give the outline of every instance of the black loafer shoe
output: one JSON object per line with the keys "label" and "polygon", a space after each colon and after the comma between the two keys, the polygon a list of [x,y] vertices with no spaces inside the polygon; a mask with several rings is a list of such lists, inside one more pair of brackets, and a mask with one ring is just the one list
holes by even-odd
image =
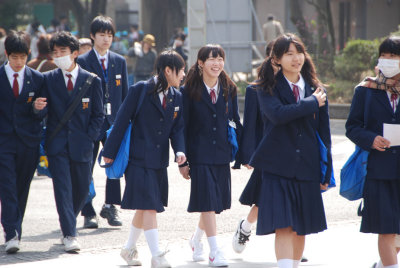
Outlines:
{"label": "black loafer shoe", "polygon": [[98,221],[96,216],[84,216],[84,223],[83,228],[91,229],[95,229],[98,228]]}
{"label": "black loafer shoe", "polygon": [[107,208],[104,204],[100,213],[100,215],[101,217],[107,219],[109,225],[114,226],[122,226],[122,222],[119,217],[117,208],[113,205]]}

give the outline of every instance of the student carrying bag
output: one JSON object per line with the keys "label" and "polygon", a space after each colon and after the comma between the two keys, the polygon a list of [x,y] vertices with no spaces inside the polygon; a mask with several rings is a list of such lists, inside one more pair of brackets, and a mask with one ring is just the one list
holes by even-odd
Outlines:
{"label": "student carrying bag", "polygon": [[[147,91],[143,88],[140,94],[135,112],[133,121],[129,123],[129,124],[125,132],[124,136],[117,154],[113,162],[108,164],[101,164],[101,159],[103,154],[103,150],[99,153],[98,161],[99,165],[105,169],[106,174],[109,179],[118,179],[123,177],[129,161],[129,157],[130,141],[132,125],[137,115],[145,95]],[[110,134],[112,130],[113,124],[107,131],[107,139]]]}

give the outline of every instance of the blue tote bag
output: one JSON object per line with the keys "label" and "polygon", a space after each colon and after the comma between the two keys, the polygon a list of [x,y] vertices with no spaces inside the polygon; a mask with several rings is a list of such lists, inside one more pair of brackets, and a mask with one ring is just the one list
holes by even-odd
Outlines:
{"label": "blue tote bag", "polygon": [[[108,178],[111,179],[118,179],[122,177],[123,177],[125,171],[129,161],[129,155],[130,141],[132,125],[130,122],[129,125],[126,130],[124,136],[117,154],[113,162],[109,164],[104,164],[106,165],[101,164],[102,152],[101,152],[99,157],[98,160],[99,164],[101,167],[105,167],[105,171]],[[107,137],[109,136],[112,130],[113,126],[113,124],[107,131]]]}
{"label": "blue tote bag", "polygon": [[234,121],[228,120],[228,140],[231,145],[232,149],[231,154],[231,162],[235,160],[235,157],[237,153],[238,149],[239,146],[238,146],[236,130],[236,125]]}
{"label": "blue tote bag", "polygon": [[349,200],[352,201],[362,198],[365,180],[367,172],[367,164],[368,160],[369,152],[364,150],[357,146],[356,147],[354,153],[351,155],[341,170],[340,177],[341,181],[340,188],[340,195]]}
{"label": "blue tote bag", "polygon": [[[320,181],[322,185],[325,181],[325,176],[327,171],[328,165],[328,161],[327,156],[328,152],[327,149],[319,135],[318,132],[316,134],[319,145],[320,157],[321,180],[322,181]],[[332,167],[330,181],[328,187],[328,189],[334,187],[336,187],[335,177],[334,176],[334,171]]]}

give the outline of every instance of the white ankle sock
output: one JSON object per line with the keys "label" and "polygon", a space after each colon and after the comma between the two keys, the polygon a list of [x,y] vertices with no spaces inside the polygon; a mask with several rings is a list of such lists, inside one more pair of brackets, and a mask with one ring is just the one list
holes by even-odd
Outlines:
{"label": "white ankle sock", "polygon": [[248,233],[251,232],[252,224],[253,223],[250,223],[246,218],[241,224],[241,228],[244,232]]}
{"label": "white ankle sock", "polygon": [[210,251],[213,255],[218,249],[218,248],[216,236],[210,236],[212,237],[207,237],[210,249]]}
{"label": "white ankle sock", "polygon": [[204,233],[204,230],[203,230],[198,227],[197,227],[194,234],[193,235],[193,240],[199,241],[201,240]]}
{"label": "white ankle sock", "polygon": [[395,265],[386,266],[382,266],[385,268],[398,268],[398,264],[393,264]]}
{"label": "white ankle sock", "polygon": [[294,268],[298,268],[301,262],[301,258],[300,260],[293,260],[293,266]]}
{"label": "white ankle sock", "polygon": [[153,257],[156,256],[160,255],[159,242],[158,229],[152,229],[144,231],[144,234],[146,238],[149,248]]}
{"label": "white ankle sock", "polygon": [[277,262],[278,268],[293,268],[294,261],[291,259],[279,259]]}
{"label": "white ankle sock", "polygon": [[126,241],[125,248],[129,249],[130,248],[131,248],[136,245],[138,238],[139,240],[140,235],[143,230],[144,229],[137,228],[131,224],[130,231],[127,242]]}
{"label": "white ankle sock", "polygon": [[111,206],[111,204],[106,204],[104,205],[106,208],[110,208]]}

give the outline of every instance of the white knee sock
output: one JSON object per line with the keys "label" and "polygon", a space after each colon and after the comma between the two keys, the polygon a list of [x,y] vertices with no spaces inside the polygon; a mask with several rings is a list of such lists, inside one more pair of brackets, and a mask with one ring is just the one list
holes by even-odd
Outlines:
{"label": "white knee sock", "polygon": [[245,232],[247,233],[251,232],[252,224],[253,223],[251,223],[246,219],[242,222],[241,227],[241,229]]}
{"label": "white knee sock", "polygon": [[293,268],[294,261],[291,259],[279,259],[277,262],[278,267],[281,268]]}
{"label": "white knee sock", "polygon": [[201,240],[204,233],[204,230],[200,229],[197,225],[197,227],[194,234],[193,235],[193,240],[199,241]]}
{"label": "white knee sock", "polygon": [[210,249],[210,253],[213,254],[218,250],[218,248],[216,236],[210,236],[212,237],[207,237]]}
{"label": "white knee sock", "polygon": [[131,225],[130,229],[130,233],[129,234],[128,239],[125,245],[125,248],[129,249],[136,245],[138,238],[139,240],[140,235],[143,230],[144,229],[136,228],[135,226]]}
{"label": "white knee sock", "polygon": [[382,266],[385,268],[398,268],[398,264],[393,264],[395,265],[386,266]]}
{"label": "white knee sock", "polygon": [[152,229],[144,231],[144,234],[146,238],[149,248],[153,257],[156,256],[158,256],[161,252],[159,248],[159,242],[158,229]]}

